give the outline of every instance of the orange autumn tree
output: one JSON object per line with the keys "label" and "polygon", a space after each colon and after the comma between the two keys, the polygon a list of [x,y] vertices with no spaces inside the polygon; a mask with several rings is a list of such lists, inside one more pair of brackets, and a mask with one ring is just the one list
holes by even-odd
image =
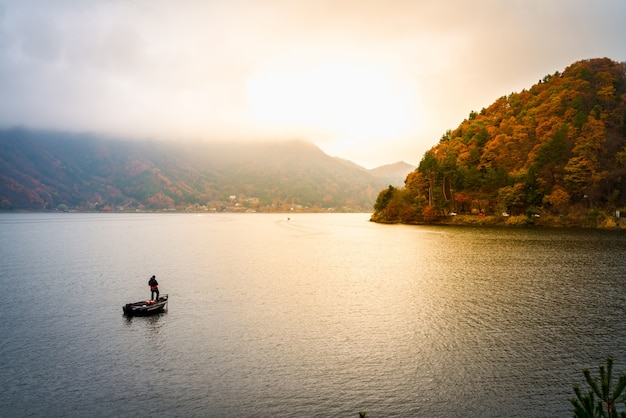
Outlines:
{"label": "orange autumn tree", "polygon": [[452,212],[498,214],[508,211],[513,215],[545,213],[565,214],[569,211],[603,210],[607,212],[626,207],[626,65],[606,58],[577,61],[563,71],[548,75],[527,90],[497,99],[494,103],[478,112],[472,112],[456,129],[447,131],[436,145],[425,153],[416,171],[408,175],[404,187],[389,192],[387,205],[382,211],[376,208],[372,220],[383,222],[426,222]]}

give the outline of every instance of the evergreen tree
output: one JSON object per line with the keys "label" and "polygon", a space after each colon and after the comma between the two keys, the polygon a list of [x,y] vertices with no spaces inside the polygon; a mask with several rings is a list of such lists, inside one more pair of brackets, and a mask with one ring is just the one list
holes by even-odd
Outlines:
{"label": "evergreen tree", "polygon": [[606,366],[599,365],[599,371],[600,375],[599,379],[593,378],[589,369],[583,369],[583,373],[586,381],[590,388],[586,396],[582,393],[578,384],[573,387],[576,397],[569,400],[574,405],[574,417],[581,418],[626,418],[626,412],[617,412],[617,404],[626,404],[625,396],[621,394],[626,386],[626,375],[619,375],[616,386],[613,389],[613,366],[614,360],[611,356],[606,359]]}

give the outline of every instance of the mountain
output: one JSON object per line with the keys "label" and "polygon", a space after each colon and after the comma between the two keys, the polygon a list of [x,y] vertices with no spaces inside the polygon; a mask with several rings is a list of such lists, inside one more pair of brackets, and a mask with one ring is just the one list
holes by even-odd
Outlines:
{"label": "mountain", "polygon": [[410,173],[414,171],[417,167],[409,164],[403,161],[400,161],[395,163],[381,166],[370,170],[370,172],[379,178],[387,180],[385,181],[393,186],[399,187],[403,185],[406,178]]}
{"label": "mountain", "polygon": [[319,210],[326,209],[364,211],[371,210],[377,191],[387,185],[385,180],[377,177],[364,168],[327,155],[312,143],[306,141],[230,143],[183,143],[136,141],[66,133],[12,129],[0,131],[0,209],[9,210],[76,209],[81,210],[160,210],[167,209],[277,211],[298,209]]}
{"label": "mountain", "polygon": [[379,192],[372,221],[414,223],[439,221],[451,213],[492,215],[508,222],[586,226],[615,224],[615,218],[626,206],[626,64],[602,58],[575,62],[563,71],[548,75],[527,90],[497,99],[493,104],[479,112],[472,112],[456,129],[447,131],[438,143],[425,153],[416,171],[408,175],[404,188],[389,187]]}

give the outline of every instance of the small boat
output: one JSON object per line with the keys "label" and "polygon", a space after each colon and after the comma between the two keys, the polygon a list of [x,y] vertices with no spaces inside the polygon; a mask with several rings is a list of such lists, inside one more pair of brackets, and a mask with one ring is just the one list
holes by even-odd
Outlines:
{"label": "small boat", "polygon": [[167,309],[168,295],[166,294],[161,296],[156,300],[141,301],[133,303],[129,303],[123,306],[123,311],[125,315],[130,316],[147,316],[163,312]]}

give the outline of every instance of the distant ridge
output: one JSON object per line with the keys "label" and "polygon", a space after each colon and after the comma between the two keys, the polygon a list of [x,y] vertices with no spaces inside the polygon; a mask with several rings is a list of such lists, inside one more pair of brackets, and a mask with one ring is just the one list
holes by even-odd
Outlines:
{"label": "distant ridge", "polygon": [[226,210],[249,211],[321,210],[371,211],[377,192],[388,183],[362,167],[328,156],[315,145],[306,141],[227,143],[173,143],[109,139],[97,136],[21,129],[0,130],[0,209],[7,210],[134,210]]}
{"label": "distant ridge", "polygon": [[400,161],[395,163],[391,164],[384,165],[370,170],[375,176],[385,180],[391,185],[398,187],[404,186],[404,182],[409,173],[413,172],[417,167],[409,164],[403,161]]}

